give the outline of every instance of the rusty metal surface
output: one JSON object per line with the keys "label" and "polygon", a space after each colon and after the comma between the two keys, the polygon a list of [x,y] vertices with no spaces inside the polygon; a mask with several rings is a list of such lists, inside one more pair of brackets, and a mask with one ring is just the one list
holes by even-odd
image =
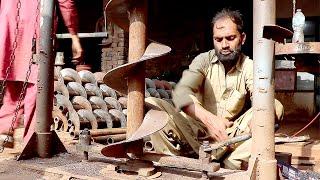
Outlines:
{"label": "rusty metal surface", "polygon": [[63,113],[57,108],[59,107],[54,106],[53,109],[52,113],[52,117],[54,120],[54,129],[57,130],[64,130],[62,131],[67,132],[68,128],[68,123],[67,119]]}
{"label": "rusty metal surface", "polygon": [[283,55],[302,54],[320,54],[320,42],[306,42],[302,43],[292,43],[280,44],[276,43],[275,48],[275,55]]}
{"label": "rusty metal surface", "polygon": [[68,98],[69,98],[69,92],[67,88],[63,82],[59,81],[54,81],[54,92],[55,94],[59,94],[63,95]]}
{"label": "rusty metal surface", "polygon": [[275,24],[276,18],[276,1],[274,0],[263,1],[259,0],[253,0],[253,56],[254,62],[253,101],[252,99],[253,118],[251,122],[252,126],[251,130],[252,132],[252,147],[251,156],[249,160],[249,167],[257,167],[253,174],[253,179],[276,179],[276,161],[274,157],[275,156],[274,129],[275,114],[274,103],[274,76],[273,72],[274,66],[274,41],[268,40],[262,37],[264,25]]}
{"label": "rusty metal surface", "polygon": [[97,80],[95,78],[94,74],[91,72],[87,70],[82,70],[78,72],[80,78],[82,83],[91,83],[97,86]]}
{"label": "rusty metal surface", "polygon": [[126,139],[126,133],[122,133],[124,134],[116,134],[108,135],[96,136],[92,137],[94,141],[95,142],[105,144],[112,144],[117,142],[122,141]]}
{"label": "rusty metal surface", "polygon": [[103,77],[104,77],[106,73],[104,72],[95,72],[94,75],[95,79],[96,79],[98,84],[102,84],[103,82]]}
{"label": "rusty metal surface", "polygon": [[91,129],[98,129],[98,124],[96,119],[92,112],[93,111],[82,109],[77,112],[79,116],[80,120],[80,123],[84,123],[89,122],[91,126]]}
{"label": "rusty metal surface", "polygon": [[83,154],[83,156],[84,160],[88,160],[88,153],[90,148],[91,142],[91,135],[89,130],[87,129],[85,129],[81,131],[79,137],[79,141],[77,145],[76,144],[76,148],[77,150],[82,152]]}
{"label": "rusty metal surface", "polygon": [[128,12],[132,2],[136,1],[134,0],[110,0],[104,8],[108,19],[109,20],[116,24],[123,29],[127,31],[129,30],[129,27]]}
{"label": "rusty metal surface", "polygon": [[69,68],[65,68],[60,71],[61,75],[65,81],[69,82],[71,81],[76,82],[81,84],[81,79],[78,73],[73,69]]}
{"label": "rusty metal surface", "polygon": [[71,100],[71,102],[75,110],[84,109],[86,109],[92,111],[92,108],[90,103],[87,99],[82,96],[74,96]]}
{"label": "rusty metal surface", "polygon": [[[104,129],[100,129],[90,130],[90,133],[92,137],[101,136],[111,135],[118,134],[125,134],[126,132],[126,128],[106,128]],[[74,132],[70,134],[75,137],[79,136],[79,133],[81,132]]]}
{"label": "rusty metal surface", "polygon": [[118,134],[122,134],[126,133],[126,128],[109,128],[105,129],[100,129],[94,130],[90,130],[90,132],[93,137],[96,136],[109,135]]}
{"label": "rusty metal surface", "polygon": [[57,108],[64,112],[68,111],[69,113],[73,108],[72,103],[70,102],[68,98],[62,95],[58,94],[54,96],[55,100],[55,106],[57,106]]}
{"label": "rusty metal surface", "polygon": [[281,43],[285,43],[285,39],[288,38],[292,38],[293,34],[293,32],[288,29],[285,28],[277,25],[265,25],[263,31],[263,37],[269,39],[271,39],[277,42]]}
{"label": "rusty metal surface", "polygon": [[128,145],[132,142],[142,139],[145,137],[150,135],[162,129],[168,122],[168,116],[165,112],[161,111],[154,110],[149,110],[144,118],[143,122],[137,131],[128,139],[127,140],[112,144],[102,149],[101,152],[104,156],[111,157],[116,157],[118,158],[123,157],[127,157],[126,151],[127,145]]}
{"label": "rusty metal surface", "polygon": [[105,96],[107,97],[111,97],[115,99],[117,99],[117,94],[114,89],[111,88],[105,84],[100,84],[100,88],[102,91],[103,96],[105,97]]}
{"label": "rusty metal surface", "polygon": [[81,83],[75,82],[70,82],[67,84],[67,88],[70,96],[84,96],[82,97],[87,98],[87,94],[85,89],[82,85]]}
{"label": "rusty metal surface", "polygon": [[276,70],[275,73],[275,90],[280,91],[294,91],[296,88],[296,71],[294,70]]}
{"label": "rusty metal surface", "polygon": [[105,101],[101,98],[97,96],[91,96],[89,99],[89,101],[91,104],[93,110],[96,109],[102,109],[108,111],[107,105]]}
{"label": "rusty metal surface", "polygon": [[93,112],[93,113],[95,116],[97,120],[99,128],[100,127],[104,127],[111,128],[115,125],[113,125],[113,121],[111,116],[109,112],[106,110],[99,109],[95,109]]}
{"label": "rusty metal surface", "polygon": [[130,74],[135,73],[135,69],[139,64],[146,63],[152,63],[150,62],[151,60],[154,64],[154,61],[158,60],[156,58],[167,54],[171,51],[171,47],[155,42],[151,42],[147,47],[143,55],[138,61],[130,63],[125,64],[118,67],[109,71],[105,76],[103,80],[104,80],[105,85],[106,84],[110,87],[124,94],[127,94],[127,78]]}

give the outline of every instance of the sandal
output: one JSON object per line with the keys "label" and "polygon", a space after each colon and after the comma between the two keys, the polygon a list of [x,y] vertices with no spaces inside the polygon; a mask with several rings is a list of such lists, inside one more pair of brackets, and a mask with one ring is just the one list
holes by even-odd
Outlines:
{"label": "sandal", "polygon": [[0,134],[0,147],[3,148],[13,148],[14,146],[14,140],[13,136],[2,134]]}

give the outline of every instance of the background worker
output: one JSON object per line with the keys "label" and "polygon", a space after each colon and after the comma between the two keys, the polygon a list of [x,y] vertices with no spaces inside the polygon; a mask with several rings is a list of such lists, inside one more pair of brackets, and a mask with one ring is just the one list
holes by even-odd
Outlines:
{"label": "background worker", "polygon": [[[24,135],[24,142],[27,142],[34,132],[36,119],[35,115],[37,88],[38,64],[32,64],[29,78],[27,80],[26,78],[29,67],[29,62],[33,54],[34,53],[39,53],[40,15],[40,0],[10,0],[8,1],[0,1],[0,80],[6,80],[2,105],[0,109],[0,147],[2,144],[8,133],[10,135],[9,142],[4,145],[7,147],[13,147],[13,141],[11,129],[11,123],[14,130],[18,125],[18,120],[12,125],[12,121],[15,114],[15,110],[18,104],[19,96],[23,87],[24,81],[27,81],[25,94],[21,104],[21,106],[17,113],[17,120],[24,113],[23,119],[25,128]],[[83,52],[77,32],[78,32],[78,16],[74,0],[57,0],[60,10],[66,26],[72,38],[72,49],[74,61],[76,63],[80,63]],[[36,45],[36,52],[31,52],[32,50],[33,39],[35,39]],[[7,69],[11,64],[11,69],[8,73]]]}

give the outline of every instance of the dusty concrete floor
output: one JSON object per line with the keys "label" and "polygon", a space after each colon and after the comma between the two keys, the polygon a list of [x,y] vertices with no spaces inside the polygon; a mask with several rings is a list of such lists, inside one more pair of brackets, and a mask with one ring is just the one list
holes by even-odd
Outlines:
{"label": "dusty concrete floor", "polygon": [[[68,153],[62,153],[48,159],[34,158],[27,160],[16,161],[15,159],[20,153],[23,148],[21,136],[22,138],[23,129],[18,129],[15,133],[15,149],[5,149],[3,153],[0,153],[0,180],[15,179],[90,179],[147,179],[145,178],[131,174],[120,174],[110,169],[114,166],[111,165],[118,160],[107,159],[99,153],[99,149],[104,146],[95,146],[94,152],[89,154],[89,161],[87,162],[82,161],[82,153],[78,152],[75,145],[77,141],[71,139],[68,133],[57,133],[64,144],[68,151]],[[192,180],[201,178],[201,174],[196,172],[191,172],[161,167],[157,167],[158,175],[160,175],[157,179],[163,180],[172,179]],[[302,125],[293,124],[291,125],[286,125],[282,126],[279,132],[287,134],[291,134],[303,126]],[[316,126],[301,134],[309,134],[313,138],[319,139],[319,128]],[[220,172],[224,173],[223,168]]]}
{"label": "dusty concrete floor", "polygon": [[[89,162],[82,161],[82,153],[78,152],[75,145],[77,141],[71,139],[68,133],[57,133],[64,144],[68,151],[68,153],[62,153],[48,159],[34,158],[27,160],[16,161],[16,158],[22,150],[21,136],[24,129],[18,129],[15,134],[15,149],[5,149],[3,153],[0,153],[0,179],[41,179],[89,179],[87,180],[96,179],[148,179],[132,174],[121,174],[117,173],[112,169],[114,162],[120,160],[108,159],[98,153],[100,148],[104,146],[95,146],[94,152],[89,154]],[[174,179],[178,179],[189,180],[198,179],[201,177],[201,173],[195,172],[191,172],[162,167],[156,167],[158,173],[153,177],[161,180]],[[223,169],[220,173],[226,173]]]}

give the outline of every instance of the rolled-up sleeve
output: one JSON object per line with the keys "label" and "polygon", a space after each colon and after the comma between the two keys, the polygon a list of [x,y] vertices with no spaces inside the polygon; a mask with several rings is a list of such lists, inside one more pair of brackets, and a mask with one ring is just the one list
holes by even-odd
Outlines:
{"label": "rolled-up sleeve", "polygon": [[204,80],[205,76],[206,63],[205,63],[207,56],[206,58],[204,54],[200,54],[193,60],[188,69],[184,71],[182,77],[176,87],[173,93],[173,100],[176,107],[179,110],[186,106],[194,103],[194,98],[198,92],[199,92]]}
{"label": "rolled-up sleeve", "polygon": [[74,34],[73,35],[78,33],[78,14],[74,0],[58,0],[60,10],[65,24],[70,34]]}

